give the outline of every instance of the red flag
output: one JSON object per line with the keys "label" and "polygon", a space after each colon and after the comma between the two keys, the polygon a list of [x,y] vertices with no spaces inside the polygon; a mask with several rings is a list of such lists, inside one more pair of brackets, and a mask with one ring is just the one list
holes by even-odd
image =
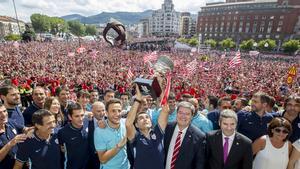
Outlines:
{"label": "red flag", "polygon": [[127,77],[129,79],[131,79],[134,75],[132,71],[131,70],[131,66],[128,70]]}
{"label": "red flag", "polygon": [[229,68],[233,68],[240,65],[242,63],[240,51],[237,51],[235,56],[230,60],[229,64]]}
{"label": "red flag", "polygon": [[144,63],[147,63],[148,62],[157,60],[157,56],[158,58],[157,53],[156,51],[153,52],[149,54],[147,54],[142,58],[144,59]]}
{"label": "red flag", "polygon": [[169,96],[171,85],[171,73],[168,73],[167,76],[167,80],[166,89],[165,89],[163,97],[160,104],[162,106],[168,103],[167,102]]}

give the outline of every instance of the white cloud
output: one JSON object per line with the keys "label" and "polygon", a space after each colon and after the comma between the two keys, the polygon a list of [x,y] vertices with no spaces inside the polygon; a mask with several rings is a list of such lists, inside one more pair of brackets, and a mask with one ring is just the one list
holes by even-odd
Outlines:
{"label": "white cloud", "polygon": [[[19,17],[28,21],[31,14],[36,13],[40,13],[45,14],[51,16],[61,16],[75,13],[87,16],[95,15],[104,12],[128,11],[129,12],[140,12],[146,10],[151,9],[155,10],[160,8],[164,0],[50,0],[20,0],[16,1],[15,0]],[[174,5],[176,10],[182,12],[182,11],[196,13],[199,11],[201,6],[205,5],[205,1],[220,1],[218,0],[173,0]],[[5,15],[12,16],[14,15],[12,5],[9,0],[0,0],[1,5],[0,6],[1,13]]]}

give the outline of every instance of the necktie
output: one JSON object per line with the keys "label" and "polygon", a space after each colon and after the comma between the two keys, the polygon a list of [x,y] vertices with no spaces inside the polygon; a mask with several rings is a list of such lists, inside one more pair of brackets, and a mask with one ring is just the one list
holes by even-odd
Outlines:
{"label": "necktie", "polygon": [[180,131],[179,131],[177,136],[176,139],[174,148],[172,157],[171,161],[171,165],[170,169],[175,169],[175,166],[176,160],[178,156],[181,144],[181,136],[182,132]]}
{"label": "necktie", "polygon": [[227,137],[225,137],[225,142],[223,148],[223,152],[224,162],[225,164],[228,156],[229,141],[229,138]]}

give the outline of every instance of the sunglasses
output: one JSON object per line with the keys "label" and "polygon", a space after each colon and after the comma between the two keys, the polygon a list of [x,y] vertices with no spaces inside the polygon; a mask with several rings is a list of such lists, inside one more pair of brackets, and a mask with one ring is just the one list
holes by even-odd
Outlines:
{"label": "sunglasses", "polygon": [[289,131],[285,129],[276,128],[273,130],[277,133],[281,133],[280,132],[284,134],[288,134],[289,132]]}

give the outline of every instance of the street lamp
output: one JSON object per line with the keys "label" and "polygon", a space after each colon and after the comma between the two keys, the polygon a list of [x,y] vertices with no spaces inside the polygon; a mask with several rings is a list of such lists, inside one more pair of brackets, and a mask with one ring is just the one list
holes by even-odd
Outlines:
{"label": "street lamp", "polygon": [[17,13],[16,9],[15,2],[16,1],[12,0],[13,2],[14,9],[16,17],[18,27],[19,31],[20,36],[21,35],[21,31],[20,27]]}

